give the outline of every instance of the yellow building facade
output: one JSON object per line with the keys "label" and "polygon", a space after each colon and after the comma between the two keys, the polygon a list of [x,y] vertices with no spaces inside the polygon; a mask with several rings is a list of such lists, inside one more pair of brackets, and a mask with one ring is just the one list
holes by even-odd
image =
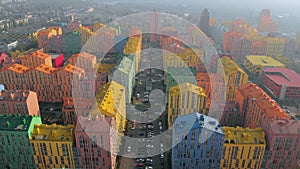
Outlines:
{"label": "yellow building facade", "polygon": [[250,56],[246,56],[244,61],[244,65],[247,70],[253,74],[260,75],[262,74],[262,70],[266,67],[285,67],[285,65],[271,57],[267,56],[259,55],[248,55]]}
{"label": "yellow building facade", "polygon": [[54,124],[50,125],[42,124],[38,124],[34,126],[34,128],[30,140],[34,155],[34,159],[37,166],[37,168],[43,169],[44,168],[75,168],[75,165],[73,155],[72,147],[74,143],[74,125],[63,126]]}
{"label": "yellow building facade", "polygon": [[126,115],[126,108],[125,91],[125,87],[113,81],[107,83],[99,88],[96,98],[97,99],[97,103],[99,111],[93,111],[91,114],[93,116],[97,116],[99,112],[103,115],[113,117],[116,119],[116,131],[120,133],[121,134],[125,131]]}
{"label": "yellow building facade", "polygon": [[263,39],[267,42],[267,46],[266,55],[268,56],[275,57],[279,57],[283,56],[284,49],[285,43],[285,39],[280,37],[266,37]]}
{"label": "yellow building facade", "polygon": [[130,55],[134,55],[135,59],[135,72],[138,72],[139,68],[140,60],[141,56],[142,42],[142,31],[141,29],[136,27],[137,28],[132,28],[129,34],[129,37],[127,42],[124,48],[124,49],[123,53],[126,54]]}
{"label": "yellow building facade", "polygon": [[226,93],[225,97],[227,101],[234,101],[235,99],[235,93],[238,87],[244,85],[248,82],[248,77],[247,73],[244,72],[233,60],[226,56],[225,56],[220,59],[221,60],[218,64],[218,66],[217,73],[220,74],[224,73],[225,82],[226,86]]}
{"label": "yellow building facade", "polygon": [[90,37],[95,33],[93,32],[87,28],[82,26],[81,26],[79,27],[75,30],[75,31],[79,32],[81,36],[82,42],[81,42],[83,46],[86,42],[87,42]]}
{"label": "yellow building facade", "polygon": [[192,84],[188,83],[183,83],[172,87],[170,87],[168,97],[168,123],[169,127],[171,127],[176,118],[176,117],[196,112],[198,112],[202,114],[206,114],[206,96],[205,92],[202,88]]}
{"label": "yellow building facade", "polygon": [[185,52],[179,53],[163,52],[164,54],[164,62],[163,62],[165,70],[167,70],[168,67],[195,67],[201,64],[202,64],[200,58],[203,58],[204,54],[204,50],[202,49],[197,49],[185,48],[184,51]]}
{"label": "yellow building facade", "polygon": [[220,163],[220,169],[230,169],[234,168],[243,169],[260,169],[263,159],[265,151],[266,145],[265,134],[262,128],[251,129],[247,128],[235,127],[237,128],[231,127],[221,127],[225,135],[225,140],[223,148],[223,157]]}

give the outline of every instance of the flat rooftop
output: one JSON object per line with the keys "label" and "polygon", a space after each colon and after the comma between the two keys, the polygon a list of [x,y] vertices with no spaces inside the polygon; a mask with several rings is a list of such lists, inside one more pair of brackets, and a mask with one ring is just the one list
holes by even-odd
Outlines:
{"label": "flat rooftop", "polygon": [[253,129],[237,127],[222,127],[222,129],[225,135],[225,143],[232,144],[265,144],[266,142],[265,138],[265,134],[262,128],[257,128]]}
{"label": "flat rooftop", "polygon": [[248,55],[250,56],[246,56],[246,59],[252,63],[253,65],[257,65],[265,67],[284,67],[286,66],[282,63],[276,60],[271,57],[266,56],[262,55]]}
{"label": "flat rooftop", "polygon": [[17,131],[27,131],[29,128],[31,121],[33,117],[28,115],[20,115],[17,114],[13,115],[0,115],[0,130]]}
{"label": "flat rooftop", "polygon": [[265,68],[263,71],[264,75],[271,79],[273,81],[277,84],[281,85],[285,85],[288,87],[300,87],[300,75],[295,72],[295,71],[285,68],[282,68],[279,67],[275,68]]}
{"label": "flat rooftop", "polygon": [[174,129],[175,133],[180,133],[188,131],[190,131],[190,129],[192,129],[195,123],[199,123],[200,124],[199,127],[202,128],[215,132],[219,134],[223,134],[223,132],[221,128],[221,126],[218,120],[214,118],[196,112],[194,113],[193,113],[177,117],[173,125],[175,130]]}

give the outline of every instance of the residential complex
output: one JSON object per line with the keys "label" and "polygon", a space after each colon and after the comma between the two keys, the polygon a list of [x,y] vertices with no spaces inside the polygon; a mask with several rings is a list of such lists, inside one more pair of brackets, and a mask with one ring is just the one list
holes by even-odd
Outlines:
{"label": "residential complex", "polygon": [[270,91],[274,97],[281,99],[296,99],[300,98],[300,75],[295,72],[295,71],[285,68],[278,67],[278,68],[274,67],[272,68],[267,68],[263,69],[261,78],[259,79],[261,80],[263,85]]}
{"label": "residential complex", "polygon": [[205,114],[206,112],[206,97],[205,92],[202,88],[192,84],[188,83],[183,83],[178,85],[174,86],[169,89],[168,102],[168,124],[170,128],[173,124],[173,123],[177,117],[195,112],[200,112],[198,113]]}
{"label": "residential complex", "polygon": [[187,169],[192,167],[197,168],[205,168],[216,169],[220,168],[220,162],[222,158],[222,152],[224,141],[224,134],[219,123],[216,119],[203,115],[196,112],[181,116],[176,119],[172,128],[173,129],[172,144],[174,148],[172,150],[172,169]]}
{"label": "residential complex", "polygon": [[31,145],[28,138],[31,138],[33,129],[35,124],[41,124],[41,117],[37,116],[20,115],[16,114],[17,115],[0,115],[0,141],[1,145],[0,150],[0,168],[27,168],[25,169],[37,168],[33,157],[35,152],[32,150]]}
{"label": "residential complex", "polygon": [[22,90],[12,91],[4,90],[0,92],[0,106],[1,104],[0,110],[0,114],[20,114],[27,115],[40,116],[40,111],[37,96],[38,95],[34,92],[26,90]]}
{"label": "residential complex", "polygon": [[54,124],[50,125],[42,124],[35,124],[30,139],[30,144],[31,144],[34,156],[34,160],[36,164],[37,168],[75,168],[73,153],[74,135],[74,125],[63,126]]}
{"label": "residential complex", "polygon": [[269,67],[285,67],[285,65],[276,60],[271,57],[259,55],[250,55],[245,58],[244,65],[247,70],[251,73],[255,75],[262,75],[263,69]]}
{"label": "residential complex", "polygon": [[220,165],[221,169],[233,168],[254,169],[260,169],[263,160],[266,147],[266,143],[265,134],[262,128],[257,128],[253,129],[237,127],[236,128],[232,127],[222,127],[223,132],[225,136],[224,138],[223,155]]}
{"label": "residential complex", "polygon": [[260,32],[277,32],[278,30],[278,23],[271,21],[271,13],[270,9],[263,9],[260,13],[259,17],[259,21],[258,30]]}

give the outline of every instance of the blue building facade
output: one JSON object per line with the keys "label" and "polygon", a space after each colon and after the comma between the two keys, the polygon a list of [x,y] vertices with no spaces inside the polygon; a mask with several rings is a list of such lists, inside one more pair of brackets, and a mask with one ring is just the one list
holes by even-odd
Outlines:
{"label": "blue building facade", "polygon": [[200,169],[219,169],[220,160],[222,159],[222,152],[224,140],[224,134],[219,123],[216,119],[201,114],[196,112],[191,114],[186,115],[177,117],[173,125],[172,148],[172,165],[173,169],[193,169],[191,168]]}

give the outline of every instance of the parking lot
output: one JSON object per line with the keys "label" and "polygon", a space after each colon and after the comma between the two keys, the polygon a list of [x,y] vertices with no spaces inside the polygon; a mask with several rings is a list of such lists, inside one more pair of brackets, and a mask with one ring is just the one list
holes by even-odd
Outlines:
{"label": "parking lot", "polygon": [[[155,136],[164,132],[167,128],[167,99],[165,95],[164,76],[164,72],[157,68],[158,67],[162,68],[162,62],[152,57],[148,57],[146,58],[142,57],[143,62],[151,67],[156,67],[156,68],[148,68],[144,69],[143,66],[141,71],[136,76],[135,86],[132,95],[134,105],[127,105],[127,115],[128,123],[125,135],[135,138],[138,138],[138,145],[131,145],[131,143],[126,143],[126,141],[122,143],[122,151],[128,153],[126,154],[135,158],[122,157],[121,164],[120,166],[124,168],[149,169],[160,169],[169,168],[165,147],[165,142],[154,138]],[[131,166],[124,166],[126,162]]]}

